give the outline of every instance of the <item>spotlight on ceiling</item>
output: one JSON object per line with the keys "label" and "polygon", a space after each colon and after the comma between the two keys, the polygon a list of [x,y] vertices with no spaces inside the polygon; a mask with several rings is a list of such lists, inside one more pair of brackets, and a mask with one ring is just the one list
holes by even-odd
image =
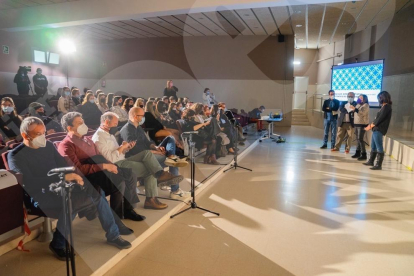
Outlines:
{"label": "spotlight on ceiling", "polygon": [[59,41],[59,48],[62,53],[67,54],[76,52],[76,47],[73,41],[72,41],[68,39],[63,39]]}
{"label": "spotlight on ceiling", "polygon": [[293,61],[293,64],[296,65],[300,65],[302,63],[299,61]]}

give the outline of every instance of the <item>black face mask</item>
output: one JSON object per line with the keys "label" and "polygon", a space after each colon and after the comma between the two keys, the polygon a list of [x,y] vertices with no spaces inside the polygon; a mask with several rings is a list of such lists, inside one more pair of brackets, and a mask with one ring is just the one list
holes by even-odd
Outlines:
{"label": "black face mask", "polygon": [[130,104],[129,107],[132,108],[133,106],[133,104]]}
{"label": "black face mask", "polygon": [[144,108],[144,105],[140,105],[140,108]]}
{"label": "black face mask", "polygon": [[109,129],[109,133],[113,135],[114,135],[118,132],[118,128],[116,127],[112,127]]}
{"label": "black face mask", "polygon": [[99,101],[102,103],[105,103],[105,98],[103,98]]}

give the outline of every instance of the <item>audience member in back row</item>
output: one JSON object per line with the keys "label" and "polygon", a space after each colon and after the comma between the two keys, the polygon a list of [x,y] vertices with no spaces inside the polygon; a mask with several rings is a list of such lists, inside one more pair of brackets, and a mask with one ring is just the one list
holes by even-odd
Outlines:
{"label": "audience member in back row", "polygon": [[47,94],[48,81],[46,76],[42,75],[42,70],[41,68],[37,68],[36,73],[32,78],[34,86],[34,89],[37,96],[43,97],[43,95]]}
{"label": "audience member in back row", "polygon": [[169,129],[163,126],[163,124],[156,118],[158,117],[159,118],[156,113],[158,113],[154,109],[154,102],[150,101],[148,101],[146,105],[145,112],[145,127],[152,129],[148,132],[150,138],[156,142],[157,138],[170,136],[174,136],[175,140],[177,146],[182,149],[184,147],[183,146],[180,140],[178,131],[173,129]]}
{"label": "audience member in back row", "polygon": [[[32,208],[40,208],[47,215],[52,211],[60,213],[58,218],[57,229],[54,233],[52,242],[48,246],[58,259],[65,260],[66,255],[65,244],[65,239],[62,234],[65,228],[64,223],[64,218],[65,214],[62,211],[62,199],[57,195],[49,191],[49,184],[59,182],[59,177],[56,175],[48,177],[47,173],[52,169],[68,166],[62,155],[61,157],[51,142],[46,141],[45,134],[46,129],[43,123],[40,119],[33,117],[28,117],[21,124],[21,131],[23,138],[23,142],[8,154],[8,163],[11,170],[17,173],[22,173],[25,191],[31,198]],[[72,193],[72,203],[74,214],[82,207],[88,206],[88,203],[92,203],[96,206],[101,224],[106,233],[107,242],[121,249],[130,248],[131,244],[120,237],[119,229],[115,222],[109,206],[103,194],[99,194],[90,183],[75,173],[70,173],[65,176],[65,180],[69,182],[77,182],[79,186],[84,186],[83,191],[76,186]]]}
{"label": "audience member in back row", "polygon": [[69,112],[75,111],[76,110],[76,106],[72,99],[72,95],[70,90],[69,87],[65,86],[63,89],[62,94],[58,101],[58,111],[60,111],[63,115]]}
{"label": "audience member in back row", "polygon": [[80,173],[88,179],[94,186],[98,190],[102,189],[106,196],[110,196],[110,205],[114,213],[115,221],[121,232],[128,232],[128,228],[122,223],[121,219],[128,219],[136,221],[141,221],[146,218],[137,214],[134,210],[133,204],[140,202],[136,193],[136,178],[131,169],[124,168],[120,168],[107,160],[99,153],[91,138],[83,136],[88,132],[88,127],[85,125],[81,114],[77,112],[70,112],[63,116],[61,122],[62,126],[67,133],[67,135],[61,142],[58,147],[58,152],[66,159],[68,163],[76,167]]}
{"label": "audience member in back row", "polygon": [[97,103],[97,105],[102,114],[110,110],[109,109],[109,108],[106,103],[106,95],[102,93],[100,93],[98,97],[99,97]]}
{"label": "audience member in back row", "polygon": [[[169,166],[170,173],[175,176],[179,176],[179,172],[178,167],[186,166],[188,164],[186,161],[179,159],[176,155],[176,142],[173,136],[167,136],[157,147],[153,141],[149,141],[144,131],[140,125],[146,122],[144,115],[144,110],[140,108],[135,107],[130,110],[128,123],[121,129],[120,134],[123,141],[136,141],[135,146],[125,155],[127,158],[146,150],[151,150],[155,157],[157,159],[161,166]],[[177,199],[184,199],[189,197],[189,193],[180,189],[178,184],[171,186],[170,198]]]}
{"label": "audience member in back row", "polygon": [[178,88],[173,85],[173,81],[172,80],[168,80],[167,82],[166,89],[165,87],[163,95],[169,97],[173,96],[176,100],[177,99],[177,95],[175,94],[178,92]]}
{"label": "audience member in back row", "polygon": [[95,98],[93,94],[94,93],[88,92],[90,93],[87,93],[81,106],[78,107],[79,111],[82,115],[83,119],[85,122],[85,124],[92,128],[97,127],[99,126],[100,122],[100,117],[102,114],[95,102]]}
{"label": "audience member in back row", "polygon": [[204,123],[197,123],[195,120],[195,114],[194,110],[190,109],[186,109],[183,113],[182,117],[181,126],[183,132],[190,131],[198,131],[198,135],[193,135],[193,141],[195,141],[197,148],[202,148],[203,143],[207,143],[207,148],[206,153],[204,159],[204,163],[207,164],[219,165],[216,159],[216,140],[215,136],[211,133],[211,129],[207,128],[210,124],[212,120],[210,120]]}
{"label": "audience member in back row", "polygon": [[353,106],[355,107],[357,103],[354,101],[355,95],[352,91],[347,94],[348,100],[347,102],[342,102],[339,109],[340,114],[337,123],[338,130],[335,147],[330,151],[339,151],[342,143],[345,138],[346,133],[348,137],[346,141],[345,153],[349,153],[350,151],[352,139],[354,131],[354,110],[349,106]]}
{"label": "audience member in back row", "polygon": [[123,105],[122,106],[122,110],[123,108],[128,115],[129,110],[134,106],[134,102],[132,98],[126,98],[124,101]]}
{"label": "audience member in back row", "polygon": [[204,108],[203,104],[199,103],[194,103],[196,104],[192,105],[190,109],[194,110],[195,114],[195,121],[199,123],[204,123],[205,119],[207,119],[207,118],[204,113]]}
{"label": "audience member in back row", "polygon": [[51,134],[57,132],[62,132],[63,130],[60,124],[52,119],[51,117],[47,117],[45,113],[44,107],[45,106],[37,102],[32,102],[34,103],[29,104],[29,115],[35,117],[36,117],[42,120],[46,128],[46,134]]}
{"label": "audience member in back row", "polygon": [[361,161],[367,159],[367,155],[366,153],[364,137],[365,133],[365,127],[367,127],[369,123],[369,109],[370,109],[367,95],[362,94],[358,97],[357,104],[355,107],[351,105],[350,107],[354,112],[354,120],[355,132],[357,139],[358,145],[355,153],[351,158],[358,158],[357,160]]}
{"label": "audience member in back row", "polygon": [[73,88],[71,92],[72,96],[72,101],[74,102],[75,106],[77,106],[81,104],[81,101],[80,92],[78,88]]}
{"label": "audience member in back row", "polygon": [[23,67],[19,67],[18,71],[14,78],[14,83],[16,83],[18,92],[19,95],[24,96],[25,96],[29,94],[30,88],[29,86],[31,82],[27,74],[27,70]]}
{"label": "audience member in back row", "polygon": [[134,107],[146,108],[145,107],[145,100],[142,98],[137,98],[136,103],[135,101]]}
{"label": "audience member in back row", "polygon": [[211,93],[209,88],[205,88],[203,95],[203,104],[211,108],[217,101],[215,99],[215,95],[212,93]]}
{"label": "audience member in back row", "polygon": [[[381,170],[384,157],[383,140],[383,136],[387,133],[391,119],[392,113],[392,106],[391,95],[387,91],[383,91],[376,95],[381,108],[377,114],[373,122],[364,129],[367,131],[372,130],[371,151],[370,157],[368,161],[363,165],[373,166],[370,170]],[[374,167],[374,162],[377,157],[377,161]]]}
{"label": "audience member in back row", "polygon": [[[157,117],[157,118],[163,125],[165,127],[171,131],[172,133],[173,131],[171,130],[177,130],[176,120],[175,122],[171,117],[168,112],[168,105],[163,101],[159,101],[156,106],[156,110],[155,113]],[[178,131],[176,134],[179,135]]]}
{"label": "audience member in back row", "polygon": [[170,103],[168,111],[168,113],[171,118],[175,122],[180,119],[181,119],[181,111],[177,109],[177,105],[179,104],[174,103]]}
{"label": "audience member in back row", "polygon": [[112,109],[113,104],[114,94],[112,93],[108,93],[106,100],[106,105],[110,111],[111,107]]}
{"label": "audience member in back row", "polygon": [[4,142],[17,138],[21,134],[19,129],[22,121],[22,119],[18,114],[15,108],[15,105],[13,99],[8,97],[4,97],[1,101],[0,120],[0,134],[3,138]]}
{"label": "audience member in back row", "polygon": [[113,100],[113,105],[110,110],[116,114],[117,114],[119,120],[119,124],[122,125],[124,125],[128,120],[128,115],[126,111],[122,108],[123,103],[122,98],[121,96],[115,96]]}

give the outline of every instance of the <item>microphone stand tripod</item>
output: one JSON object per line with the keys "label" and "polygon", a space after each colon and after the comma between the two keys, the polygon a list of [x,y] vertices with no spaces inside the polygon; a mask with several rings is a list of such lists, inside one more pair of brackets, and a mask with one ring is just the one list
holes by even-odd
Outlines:
{"label": "microphone stand tripod", "polygon": [[238,165],[237,156],[238,158],[238,132],[236,124],[237,122],[235,119],[234,123],[233,123],[236,134],[235,141],[236,139],[235,147],[234,160],[233,158],[234,163],[227,169],[222,172],[224,173],[232,169],[235,169],[240,168],[245,170],[252,171],[252,169],[246,168]]}
{"label": "microphone stand tripod", "polygon": [[[194,154],[195,142],[192,141],[192,137],[193,133],[189,133],[189,139],[190,151],[189,149],[191,168],[190,166],[191,172],[190,176],[191,180],[190,182],[191,184],[191,196],[192,198],[190,207],[179,212],[169,217],[173,218],[191,209],[199,209],[216,215],[218,216],[221,214],[206,209],[198,206],[195,199],[195,159]],[[183,133],[184,135],[187,133]]]}
{"label": "microphone stand tripod", "polygon": [[[62,197],[62,210],[64,214],[64,232],[66,251],[66,262],[67,276],[69,276],[71,271],[73,276],[76,276],[76,271],[74,255],[74,246],[72,228],[72,205],[71,196],[75,183],[68,183],[64,180],[65,178],[65,174],[70,172],[61,172],[59,174],[60,182],[49,185],[50,191],[54,192],[58,194]],[[69,258],[70,260],[70,267],[69,264]],[[47,174],[52,176],[53,174]]]}

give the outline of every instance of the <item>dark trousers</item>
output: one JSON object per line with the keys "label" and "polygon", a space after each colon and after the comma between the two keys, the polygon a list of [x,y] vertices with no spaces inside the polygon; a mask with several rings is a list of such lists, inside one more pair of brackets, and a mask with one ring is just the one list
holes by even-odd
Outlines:
{"label": "dark trousers", "polygon": [[[355,132],[357,140],[357,150],[362,151],[360,152],[365,153],[366,151],[364,137],[366,131],[365,131],[364,127],[355,127]],[[347,138],[350,139],[352,138]]]}

